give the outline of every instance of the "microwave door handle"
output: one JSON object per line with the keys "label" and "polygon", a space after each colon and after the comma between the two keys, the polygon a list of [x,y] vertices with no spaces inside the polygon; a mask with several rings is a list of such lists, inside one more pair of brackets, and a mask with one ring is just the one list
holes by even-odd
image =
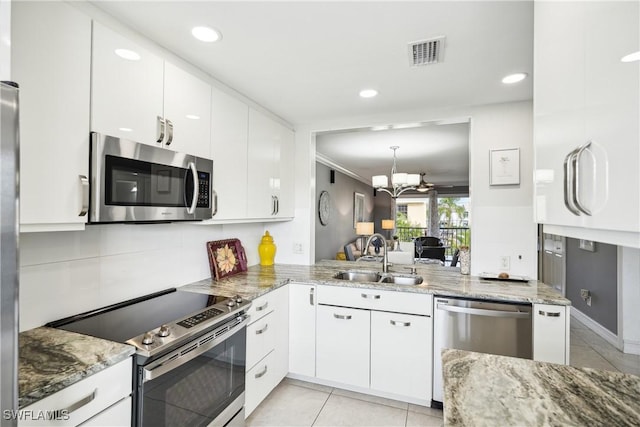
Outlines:
{"label": "microwave door handle", "polygon": [[188,166],[192,174],[194,182],[194,188],[192,201],[190,207],[187,208],[187,214],[194,214],[197,204],[199,196],[199,188],[198,175],[196,167],[194,162],[189,162]]}

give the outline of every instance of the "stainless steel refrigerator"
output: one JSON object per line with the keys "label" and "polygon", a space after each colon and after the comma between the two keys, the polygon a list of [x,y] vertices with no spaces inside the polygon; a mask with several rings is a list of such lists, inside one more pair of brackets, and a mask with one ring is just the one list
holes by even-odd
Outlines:
{"label": "stainless steel refrigerator", "polygon": [[18,360],[18,302],[19,280],[18,246],[19,228],[19,133],[18,86],[11,82],[0,82],[0,281],[0,427],[16,426],[17,422],[11,411],[17,410],[18,402],[17,368]]}

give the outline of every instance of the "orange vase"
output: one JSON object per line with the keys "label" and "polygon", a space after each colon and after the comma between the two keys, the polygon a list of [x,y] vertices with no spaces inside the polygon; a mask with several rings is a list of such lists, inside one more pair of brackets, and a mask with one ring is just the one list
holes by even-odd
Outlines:
{"label": "orange vase", "polygon": [[266,231],[262,238],[260,243],[258,249],[260,260],[260,265],[265,266],[270,266],[274,264],[274,260],[276,252],[276,245],[274,244],[273,237]]}

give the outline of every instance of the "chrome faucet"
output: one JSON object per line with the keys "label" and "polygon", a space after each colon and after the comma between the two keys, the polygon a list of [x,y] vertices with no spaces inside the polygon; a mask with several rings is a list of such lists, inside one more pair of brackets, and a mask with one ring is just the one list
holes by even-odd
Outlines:
{"label": "chrome faucet", "polygon": [[384,273],[387,273],[389,264],[388,265],[387,243],[387,242],[384,236],[378,233],[374,233],[367,239],[363,253],[365,255],[367,255],[367,252],[371,242],[373,238],[377,236],[381,238],[383,243],[383,267],[382,269]]}

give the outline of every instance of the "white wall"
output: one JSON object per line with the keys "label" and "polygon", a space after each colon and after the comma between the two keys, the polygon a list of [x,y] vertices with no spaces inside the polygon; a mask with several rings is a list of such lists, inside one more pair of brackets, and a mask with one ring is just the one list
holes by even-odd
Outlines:
{"label": "white wall", "polygon": [[618,277],[619,283],[618,302],[619,314],[618,337],[621,342],[621,347],[625,353],[640,354],[640,311],[638,308],[640,305],[640,249],[624,247],[618,247]]}
{"label": "white wall", "polygon": [[[300,210],[295,214],[307,212],[307,218],[297,217],[293,224],[279,224],[279,233],[296,237],[314,239],[315,209],[315,169],[309,166],[315,158],[315,133],[320,131],[341,130],[371,126],[433,120],[471,119],[470,135],[471,227],[472,274],[501,271],[499,263],[500,256],[509,256],[511,260],[510,274],[537,277],[536,236],[536,226],[533,221],[532,188],[533,145],[532,136],[532,107],[530,101],[472,107],[417,111],[408,111],[378,116],[366,116],[300,125],[296,126],[296,203]],[[521,182],[520,186],[498,187],[489,187],[489,149],[520,148],[521,162]],[[286,262],[313,263],[313,253],[314,241],[309,241],[310,254],[295,255],[286,246],[278,253]]]}
{"label": "white wall", "polygon": [[173,224],[139,225],[117,224],[87,226],[86,231],[47,233],[21,233],[20,241],[20,330],[24,331],[61,318],[165,289],[179,286],[211,277],[205,242],[233,237],[241,239],[250,265],[259,263],[257,249],[263,230],[263,223],[232,225],[202,225],[191,223],[173,223]]}

